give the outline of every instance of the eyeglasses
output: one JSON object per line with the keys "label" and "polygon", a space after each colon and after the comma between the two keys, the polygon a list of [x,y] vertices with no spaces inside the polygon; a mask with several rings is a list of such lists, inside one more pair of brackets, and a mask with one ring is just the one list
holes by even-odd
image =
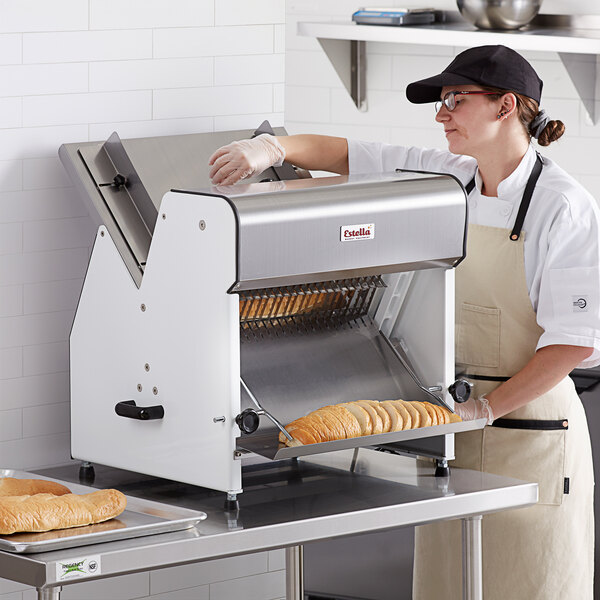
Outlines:
{"label": "eyeglasses", "polygon": [[437,115],[443,104],[451,113],[456,107],[456,95],[497,95],[497,92],[475,91],[451,91],[444,95],[442,100],[435,103],[435,110]]}

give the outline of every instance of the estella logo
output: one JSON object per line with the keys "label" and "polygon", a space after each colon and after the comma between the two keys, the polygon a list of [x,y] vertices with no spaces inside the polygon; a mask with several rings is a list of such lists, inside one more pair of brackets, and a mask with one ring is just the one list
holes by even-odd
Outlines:
{"label": "estella logo", "polygon": [[375,235],[375,223],[371,223],[367,224],[360,224],[345,226],[341,226],[340,239],[342,242],[349,241],[354,241],[370,239],[374,239]]}

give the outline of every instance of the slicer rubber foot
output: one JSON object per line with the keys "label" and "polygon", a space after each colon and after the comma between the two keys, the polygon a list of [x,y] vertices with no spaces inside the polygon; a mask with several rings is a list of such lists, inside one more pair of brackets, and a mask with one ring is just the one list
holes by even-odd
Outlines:
{"label": "slicer rubber foot", "polygon": [[236,500],[232,500],[226,499],[224,505],[224,509],[226,512],[230,512],[239,511],[239,502],[236,498]]}
{"label": "slicer rubber foot", "polygon": [[239,511],[240,505],[239,507],[239,502],[237,498],[237,494],[228,492],[224,505],[224,510],[227,512],[232,512]]}
{"label": "slicer rubber foot", "polygon": [[450,468],[447,460],[436,460],[436,464],[435,477],[450,477]]}
{"label": "slicer rubber foot", "polygon": [[80,466],[79,473],[79,477],[80,483],[93,484],[95,479],[95,473],[94,468],[92,464],[88,462],[82,462]]}

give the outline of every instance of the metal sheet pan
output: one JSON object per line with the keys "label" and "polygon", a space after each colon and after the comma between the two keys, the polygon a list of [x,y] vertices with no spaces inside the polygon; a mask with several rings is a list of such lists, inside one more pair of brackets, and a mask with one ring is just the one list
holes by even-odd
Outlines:
{"label": "metal sheet pan", "polygon": [[278,431],[273,429],[263,434],[252,434],[238,438],[238,447],[275,460],[285,459],[354,448],[370,446],[378,446],[410,440],[463,432],[483,428],[487,422],[485,418],[442,425],[423,427],[395,432],[313,444],[294,447],[286,447],[278,441]]}
{"label": "metal sheet pan", "polygon": [[[87,526],[36,533],[18,533],[0,536],[0,550],[17,553],[34,553],[144,536],[181,530],[191,528],[207,517],[206,513],[129,496],[127,496],[127,509],[118,517],[105,522]],[[58,482],[68,487],[73,493],[82,494],[94,492],[96,488],[71,483],[49,478],[26,472],[6,469],[0,469],[0,477],[45,479]]]}

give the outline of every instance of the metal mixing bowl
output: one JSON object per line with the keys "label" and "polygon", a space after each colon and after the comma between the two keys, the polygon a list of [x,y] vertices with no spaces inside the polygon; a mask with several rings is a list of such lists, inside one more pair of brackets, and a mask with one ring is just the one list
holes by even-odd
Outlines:
{"label": "metal mixing bowl", "polygon": [[457,0],[458,8],[463,17],[481,29],[496,29],[513,30],[525,26],[538,14],[542,0]]}

